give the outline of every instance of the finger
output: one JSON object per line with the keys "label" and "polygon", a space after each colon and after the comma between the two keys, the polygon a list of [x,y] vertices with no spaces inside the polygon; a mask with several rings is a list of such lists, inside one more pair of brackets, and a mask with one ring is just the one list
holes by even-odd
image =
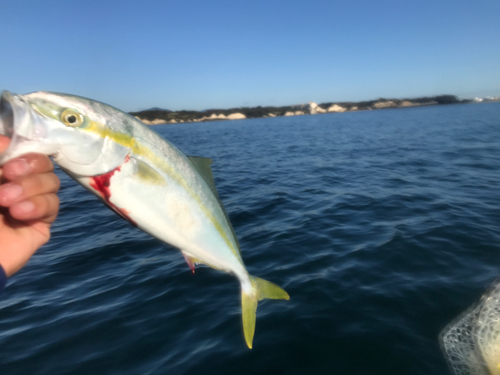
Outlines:
{"label": "finger", "polygon": [[8,137],[0,135],[0,153],[4,152],[7,148],[10,142],[10,139]]}
{"label": "finger", "polygon": [[3,173],[4,177],[8,180],[14,180],[19,177],[28,175],[29,174],[34,174],[52,172],[54,168],[53,164],[48,156],[46,155],[30,153],[14,159],[9,161],[4,165],[3,169]]}
{"label": "finger", "polygon": [[[7,137],[0,135],[0,154],[4,152],[7,148],[10,142],[10,139]],[[3,167],[0,166],[0,184],[3,180]]]}
{"label": "finger", "polygon": [[25,221],[41,221],[50,225],[55,219],[59,210],[59,199],[56,194],[44,194],[32,197],[24,201],[15,204],[10,207],[9,211],[12,217],[18,220]]}
{"label": "finger", "polygon": [[43,194],[56,193],[59,189],[60,185],[60,181],[54,173],[43,173],[41,174],[35,174],[21,177],[14,182],[7,183],[0,186],[0,206],[8,207],[32,197]]}

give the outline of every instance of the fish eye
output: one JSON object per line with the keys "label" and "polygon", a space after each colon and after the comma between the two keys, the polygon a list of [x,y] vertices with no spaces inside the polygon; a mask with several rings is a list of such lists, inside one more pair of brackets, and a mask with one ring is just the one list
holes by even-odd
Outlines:
{"label": "fish eye", "polygon": [[63,123],[68,126],[73,127],[79,127],[84,122],[84,118],[82,114],[75,110],[71,109],[65,109],[61,114],[60,118]]}

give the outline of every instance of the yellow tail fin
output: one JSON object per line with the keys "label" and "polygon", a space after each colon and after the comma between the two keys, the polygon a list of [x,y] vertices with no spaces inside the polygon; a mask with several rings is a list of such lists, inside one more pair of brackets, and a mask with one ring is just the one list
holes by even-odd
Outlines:
{"label": "yellow tail fin", "polygon": [[248,346],[251,350],[255,329],[257,302],[265,298],[272,299],[282,299],[289,300],[289,296],[285,290],[275,284],[259,278],[251,276],[250,277],[253,287],[253,293],[250,295],[246,293],[242,290],[242,313],[243,327],[245,339]]}

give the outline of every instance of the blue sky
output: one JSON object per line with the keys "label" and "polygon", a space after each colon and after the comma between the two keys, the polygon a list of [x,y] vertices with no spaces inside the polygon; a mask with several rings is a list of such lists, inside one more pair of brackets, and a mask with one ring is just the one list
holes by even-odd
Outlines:
{"label": "blue sky", "polygon": [[450,93],[464,98],[500,94],[500,1],[423,0],[407,1],[314,1],[260,1],[176,0],[153,1],[0,0],[0,88],[20,93],[42,90],[71,93],[97,99],[127,111],[158,107],[176,110],[295,104],[308,102],[357,101],[387,97],[399,98]]}

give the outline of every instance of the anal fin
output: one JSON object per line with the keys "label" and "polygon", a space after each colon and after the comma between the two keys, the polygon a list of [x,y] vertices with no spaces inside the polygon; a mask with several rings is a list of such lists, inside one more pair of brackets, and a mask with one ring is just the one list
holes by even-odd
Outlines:
{"label": "anal fin", "polygon": [[182,253],[185,259],[193,274],[195,273],[195,262],[193,258],[188,255],[184,253]]}

